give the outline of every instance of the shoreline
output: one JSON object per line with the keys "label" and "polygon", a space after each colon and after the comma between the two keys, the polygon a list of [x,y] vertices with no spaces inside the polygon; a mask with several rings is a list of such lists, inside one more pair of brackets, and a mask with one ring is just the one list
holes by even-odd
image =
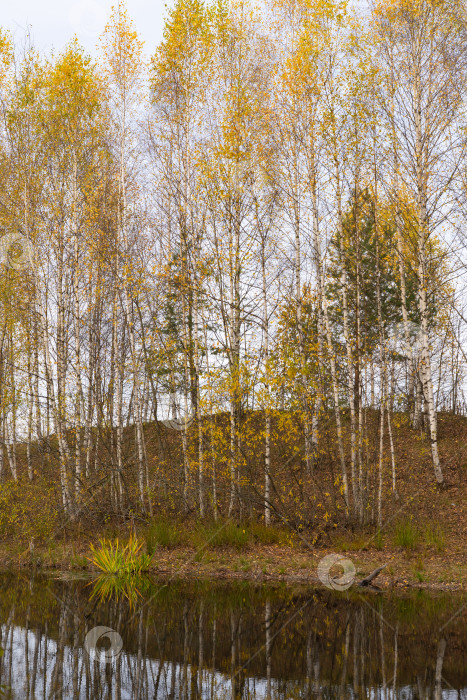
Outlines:
{"label": "shoreline", "polygon": [[[442,554],[424,551],[406,552],[394,549],[372,550],[345,552],[329,547],[318,547],[312,551],[296,546],[271,546],[260,545],[248,547],[241,551],[231,547],[205,549],[201,551],[188,547],[156,548],[148,575],[166,581],[194,580],[213,581],[243,581],[258,584],[279,584],[324,587],[317,574],[318,563],[328,554],[337,553],[341,557],[351,561],[355,569],[355,583],[361,580],[376,568],[385,564],[385,568],[375,581],[382,593],[397,590],[417,589],[429,591],[462,592],[466,591],[467,571],[467,558],[464,550]],[[15,570],[31,570],[49,575],[63,574],[96,576],[98,571],[87,558],[90,554],[89,544],[82,541],[55,544],[54,548],[36,547],[32,553],[27,549],[20,553],[4,543],[0,544],[0,570],[4,572]],[[351,589],[365,592],[369,590],[352,584]]]}

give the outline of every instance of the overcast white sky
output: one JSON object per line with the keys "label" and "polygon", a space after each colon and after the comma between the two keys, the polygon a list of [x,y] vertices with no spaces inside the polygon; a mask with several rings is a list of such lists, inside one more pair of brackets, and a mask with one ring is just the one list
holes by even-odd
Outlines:
{"label": "overcast white sky", "polygon": [[[0,0],[1,9],[0,26],[15,33],[16,41],[20,42],[27,26],[31,26],[34,43],[38,49],[48,51],[52,49],[59,50],[76,34],[81,43],[89,52],[93,53],[99,36],[102,32],[110,13],[113,0]],[[172,6],[174,0],[127,0],[126,6],[140,36],[145,41],[145,53],[152,54],[162,37],[163,24],[167,6]]]}

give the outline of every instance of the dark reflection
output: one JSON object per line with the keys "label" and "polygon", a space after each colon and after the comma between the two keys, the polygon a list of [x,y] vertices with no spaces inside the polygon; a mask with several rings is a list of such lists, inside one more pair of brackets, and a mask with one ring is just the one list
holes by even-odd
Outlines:
{"label": "dark reflection", "polygon": [[130,575],[118,576],[110,574],[104,574],[93,580],[89,585],[93,588],[90,597],[90,601],[96,598],[101,602],[107,602],[113,598],[118,600],[122,598],[127,600],[131,609],[135,604],[144,605],[145,600],[143,596],[146,594],[150,596],[153,589],[153,585],[150,579],[147,575],[135,576],[137,575]]}
{"label": "dark reflection", "polygon": [[[202,583],[158,585],[153,582],[136,603],[123,596],[92,597],[88,581],[59,581],[44,577],[28,579],[4,575],[0,577],[1,640],[0,679],[6,698],[137,698],[321,698],[404,698],[467,698],[467,645],[463,599],[453,595],[336,594],[331,591],[260,587],[247,584],[219,585]],[[116,630],[123,639],[123,651],[112,663],[105,663],[98,655],[88,654],[83,647],[85,635],[99,624]]]}

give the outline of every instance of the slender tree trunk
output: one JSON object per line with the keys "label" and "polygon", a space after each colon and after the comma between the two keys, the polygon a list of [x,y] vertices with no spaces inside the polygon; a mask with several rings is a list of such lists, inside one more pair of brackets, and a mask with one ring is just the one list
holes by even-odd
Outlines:
{"label": "slender tree trunk", "polygon": [[427,277],[426,273],[427,267],[427,245],[429,234],[429,224],[427,212],[427,196],[426,191],[428,175],[426,171],[428,165],[425,161],[426,147],[423,143],[422,120],[422,104],[418,56],[415,60],[416,69],[414,84],[414,93],[415,149],[418,207],[417,257],[418,293],[418,306],[421,322],[421,352],[420,371],[427,407],[433,466],[436,480],[439,485],[445,484],[440,462],[438,448],[436,408],[434,402],[434,397],[428,331]]}

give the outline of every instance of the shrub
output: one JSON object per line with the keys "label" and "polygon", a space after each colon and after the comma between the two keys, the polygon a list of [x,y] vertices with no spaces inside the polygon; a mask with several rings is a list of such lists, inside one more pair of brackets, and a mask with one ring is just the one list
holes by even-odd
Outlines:
{"label": "shrub", "polygon": [[53,487],[40,478],[36,478],[32,483],[25,479],[21,479],[16,482],[12,480],[0,484],[0,537],[5,538],[13,537],[20,542],[29,542],[33,539],[37,542],[46,541],[52,537],[56,528],[58,511],[56,503],[56,495]]}

